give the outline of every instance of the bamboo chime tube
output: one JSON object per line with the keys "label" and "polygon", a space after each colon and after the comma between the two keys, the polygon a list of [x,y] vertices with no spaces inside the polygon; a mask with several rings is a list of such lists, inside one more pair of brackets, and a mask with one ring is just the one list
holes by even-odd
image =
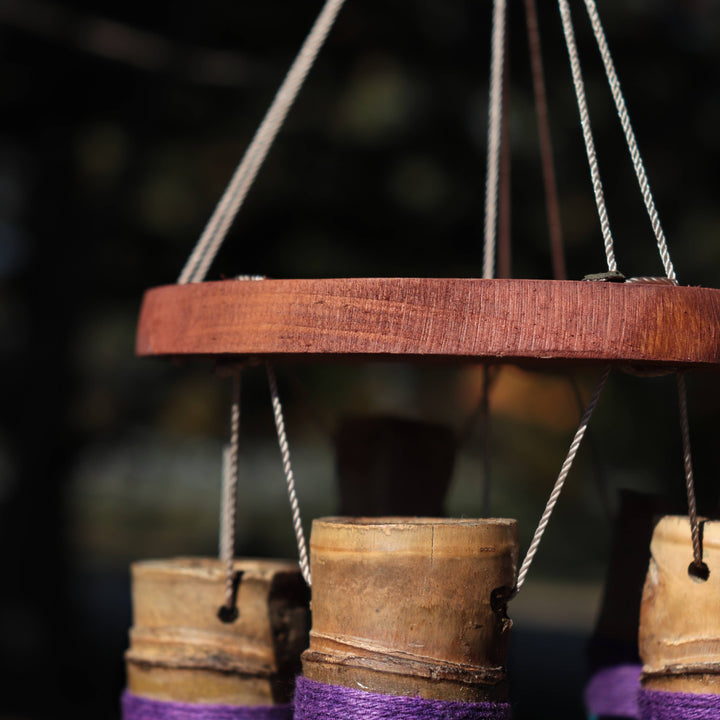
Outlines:
{"label": "bamboo chime tube", "polygon": [[308,679],[329,685],[360,688],[374,693],[466,702],[501,702],[507,698],[506,660],[511,622],[491,598],[496,589],[513,587],[518,553],[517,521],[500,519],[482,520],[414,518],[328,518],[313,521],[311,541],[312,597],[313,622],[309,648],[303,655],[303,674]]}
{"label": "bamboo chime tube", "polygon": [[132,565],[133,626],[130,632],[130,647],[126,654],[128,690],[134,695],[158,701],[245,706],[273,705],[291,702],[301,652],[307,645],[308,615],[307,588],[295,563],[272,560],[235,560],[235,570],[242,573],[237,594],[238,618],[233,622],[222,622],[218,617],[218,610],[224,599],[225,565],[216,559],[205,558],[179,559],[139,562]]}
{"label": "bamboo chime tube", "polygon": [[706,581],[692,576],[687,571],[693,555],[689,521],[687,517],[667,516],[661,519],[655,529],[651,545],[651,559],[644,589],[640,618],[639,645],[643,664],[642,685],[646,690],[702,694],[720,694],[720,522],[702,522],[702,537],[703,559],[710,571]]}

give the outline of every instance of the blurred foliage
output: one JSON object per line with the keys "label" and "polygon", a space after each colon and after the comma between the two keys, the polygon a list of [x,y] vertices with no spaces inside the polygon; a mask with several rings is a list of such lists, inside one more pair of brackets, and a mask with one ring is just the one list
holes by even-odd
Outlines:
{"label": "blurred foliage", "polygon": [[[122,679],[122,657],[129,618],[126,564],[139,556],[214,552],[220,455],[227,429],[228,387],[207,368],[137,361],[131,352],[137,311],[144,288],[174,281],[315,15],[318,2],[90,2],[86,0],[0,0],[0,356],[4,422],[0,430],[0,519],[5,574],[0,616],[0,670],[5,681],[2,717],[113,716]],[[274,277],[349,276],[478,276],[481,266],[490,2],[370,0],[347,4],[211,272],[211,277],[259,273]],[[636,0],[600,7],[679,277],[684,284],[720,285],[720,225],[718,159],[720,152],[720,8],[708,0]],[[607,555],[609,515],[617,486],[664,493],[682,502],[683,485],[676,401],[671,378],[635,378],[617,373],[611,381],[532,574],[563,581],[599,580]],[[279,371],[305,518],[333,512],[332,428],[345,413],[384,412],[436,420],[461,428],[473,411],[480,389],[479,368],[323,364]],[[577,408],[570,386],[562,379],[510,371],[497,382],[492,430],[494,513],[519,517],[525,547],[573,432]],[[553,137],[570,278],[604,269],[604,257],[560,24],[554,3],[539,3]],[[599,159],[620,266],[627,275],[660,274],[661,268],[582,3],[573,5]],[[521,2],[510,4],[513,274],[546,279],[551,271]],[[249,371],[244,384],[242,476],[238,552],[252,554],[294,554],[263,372]],[[701,509],[717,512],[716,454],[720,384],[712,374],[690,378],[690,401]],[[459,516],[479,514],[482,442],[476,426],[460,456],[448,509]],[[595,377],[585,372],[579,379],[586,398]]]}

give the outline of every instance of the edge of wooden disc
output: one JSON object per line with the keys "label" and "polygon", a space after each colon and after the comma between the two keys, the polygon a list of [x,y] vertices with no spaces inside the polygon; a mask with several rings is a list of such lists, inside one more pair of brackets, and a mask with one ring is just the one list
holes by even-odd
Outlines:
{"label": "edge of wooden disc", "polygon": [[652,284],[541,280],[444,278],[348,278],[340,279],[229,280],[157,287],[145,292],[138,325],[136,351],[139,356],[248,356],[271,357],[358,356],[381,358],[473,358],[496,362],[534,362],[545,364],[588,361],[628,364],[639,369],[673,369],[720,365],[720,290]]}

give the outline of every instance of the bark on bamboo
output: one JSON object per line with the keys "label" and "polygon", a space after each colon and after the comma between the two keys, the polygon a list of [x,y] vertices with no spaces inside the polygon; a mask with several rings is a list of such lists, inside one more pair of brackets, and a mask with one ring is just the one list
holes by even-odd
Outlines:
{"label": "bark on bamboo", "polygon": [[238,618],[233,622],[222,622],[217,615],[225,596],[225,565],[218,560],[206,558],[179,559],[141,562],[132,565],[133,597],[133,626],[130,632],[130,647],[126,654],[128,689],[134,694],[158,700],[233,705],[267,705],[290,702],[302,650],[307,647],[308,615],[308,590],[295,563],[270,560],[235,560],[234,569],[241,574],[237,595]]}
{"label": "bark on bamboo", "polygon": [[511,621],[506,617],[503,604],[492,603],[495,590],[513,586],[518,548],[516,520],[466,520],[418,518],[329,518],[313,522],[311,549],[313,621],[309,648],[303,655],[303,675],[317,681],[388,694],[461,701],[505,700],[507,695],[506,662]]}

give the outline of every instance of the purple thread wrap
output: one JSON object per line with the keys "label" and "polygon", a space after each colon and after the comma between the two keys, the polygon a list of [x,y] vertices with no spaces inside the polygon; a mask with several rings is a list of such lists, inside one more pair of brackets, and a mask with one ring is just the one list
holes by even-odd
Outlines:
{"label": "purple thread wrap", "polygon": [[378,694],[346,687],[329,685],[299,677],[296,683],[294,720],[511,720],[511,706],[506,703],[467,703]]}
{"label": "purple thread wrap", "polygon": [[720,720],[720,695],[680,693],[641,689],[639,696],[640,720]]}
{"label": "purple thread wrap", "polygon": [[291,704],[271,706],[241,706],[180,703],[154,700],[137,696],[126,690],[123,694],[121,702],[123,720],[292,720],[293,709]]}
{"label": "purple thread wrap", "polygon": [[586,709],[591,715],[624,718],[639,718],[638,696],[640,689],[640,674],[642,669],[641,665],[629,664],[604,668],[593,675],[585,689],[584,696]]}

